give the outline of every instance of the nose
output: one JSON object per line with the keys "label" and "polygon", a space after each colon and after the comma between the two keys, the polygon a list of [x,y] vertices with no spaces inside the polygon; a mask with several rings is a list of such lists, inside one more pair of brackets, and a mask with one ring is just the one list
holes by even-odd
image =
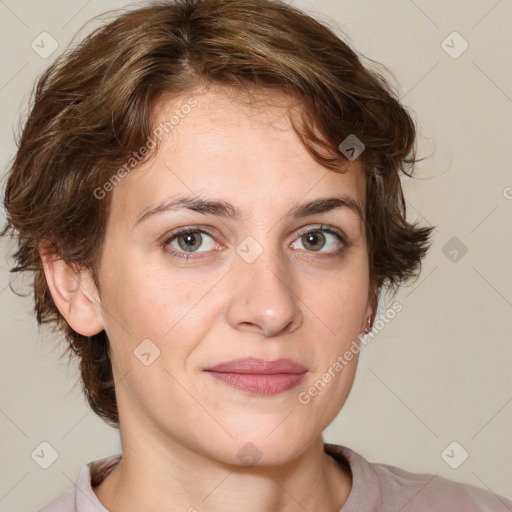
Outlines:
{"label": "nose", "polygon": [[238,330],[257,333],[267,337],[293,332],[303,324],[303,314],[293,277],[293,272],[287,267],[283,257],[275,253],[266,250],[250,263],[239,257],[231,274],[233,292],[230,298],[227,310],[227,318],[232,327]]}

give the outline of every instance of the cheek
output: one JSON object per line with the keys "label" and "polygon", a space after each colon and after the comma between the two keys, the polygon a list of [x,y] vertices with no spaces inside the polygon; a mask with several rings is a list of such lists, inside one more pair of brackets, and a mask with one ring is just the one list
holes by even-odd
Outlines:
{"label": "cheek", "polygon": [[166,367],[175,368],[185,363],[188,355],[207,334],[208,328],[218,309],[213,301],[214,296],[209,296],[207,301],[201,299],[211,287],[210,280],[205,280],[204,275],[193,275],[170,271],[162,266],[135,261],[130,264],[126,257],[115,269],[106,283],[105,294],[102,300],[104,306],[106,331],[113,347],[113,357],[122,363],[124,372],[133,363],[134,352],[142,344],[155,352],[160,351],[159,359]]}
{"label": "cheek", "polygon": [[368,274],[365,266],[361,265],[357,271],[352,265],[344,271],[334,274],[330,280],[317,289],[311,299],[311,320],[310,331],[316,331],[315,339],[319,341],[314,347],[315,368],[310,380],[301,390],[303,394],[299,403],[317,417],[322,425],[326,426],[331,422],[345,402],[352,386],[356,372],[360,348],[360,336],[362,329],[362,322],[366,311],[368,295]]}
{"label": "cheek", "polygon": [[361,268],[357,272],[348,267],[346,271],[331,274],[330,279],[324,281],[310,293],[306,297],[305,302],[312,312],[321,322],[328,338],[335,344],[343,343],[346,339],[358,334],[361,328],[361,323],[366,311],[368,300],[369,285],[368,274],[365,268]]}

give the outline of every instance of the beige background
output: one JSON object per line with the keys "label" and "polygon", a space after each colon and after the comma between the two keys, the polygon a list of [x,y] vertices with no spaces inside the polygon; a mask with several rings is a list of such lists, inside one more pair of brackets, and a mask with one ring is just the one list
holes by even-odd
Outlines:
{"label": "beige background", "polygon": [[[434,242],[419,279],[396,295],[404,309],[364,348],[353,391],[338,418],[325,432],[325,440],[352,447],[371,460],[396,465],[415,472],[436,473],[451,479],[474,484],[512,498],[512,348],[511,329],[512,307],[512,178],[510,150],[512,138],[512,2],[491,0],[414,0],[298,0],[293,3],[324,19],[332,19],[346,32],[356,49],[388,66],[398,79],[402,101],[414,111],[422,132],[422,146],[428,154],[436,145],[436,154],[418,167],[418,180],[403,179],[410,217],[435,226]],[[120,451],[118,432],[104,425],[84,404],[74,367],[57,358],[62,347],[48,330],[39,332],[32,314],[32,299],[19,297],[9,291],[6,253],[11,249],[4,239],[0,247],[1,390],[0,401],[0,512],[34,510],[71,487],[85,462]],[[15,150],[13,131],[26,112],[29,92],[35,77],[66,47],[72,36],[92,15],[127,4],[123,1],[75,0],[20,1],[2,0],[0,4],[1,69],[0,80],[1,165],[4,170]],[[31,42],[46,30],[60,45],[54,54],[45,60],[31,48]],[[30,456],[43,440],[51,444],[59,456],[48,469],[41,469]],[[455,440],[470,456],[458,469],[452,469],[440,454]],[[459,52],[464,40],[450,34],[455,31],[468,43],[468,49],[455,59],[446,52]],[[18,290],[31,281],[17,276],[13,283]],[[460,460],[462,451],[457,444],[449,462]],[[454,244],[464,244],[468,252],[464,256]]]}

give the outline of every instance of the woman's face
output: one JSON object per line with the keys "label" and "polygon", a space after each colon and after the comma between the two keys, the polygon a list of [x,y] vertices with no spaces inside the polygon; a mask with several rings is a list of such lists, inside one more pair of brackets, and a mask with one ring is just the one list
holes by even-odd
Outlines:
{"label": "woman's face", "polygon": [[[369,301],[369,276],[364,221],[354,208],[322,202],[326,198],[336,197],[355,202],[365,213],[365,180],[357,161],[349,162],[345,173],[331,171],[313,160],[293,130],[283,105],[259,103],[255,109],[220,90],[193,95],[198,105],[187,110],[163,141],[155,158],[125,176],[114,189],[100,267],[102,321],[110,342],[123,442],[136,436],[148,443],[180,445],[202,455],[240,465],[250,460],[279,465],[297,456],[322,433],[344,404],[354,378],[358,355],[340,371],[332,369],[364,329],[372,310]],[[239,363],[218,372],[208,371],[218,364],[247,358],[269,361],[288,359],[303,368]],[[170,119],[192,95],[179,100],[163,102],[156,111],[156,126]],[[186,196],[190,203],[201,200],[216,203],[208,207],[170,206],[172,201]],[[317,208],[301,209],[303,205],[318,201]],[[190,233],[176,234],[185,227]]]}

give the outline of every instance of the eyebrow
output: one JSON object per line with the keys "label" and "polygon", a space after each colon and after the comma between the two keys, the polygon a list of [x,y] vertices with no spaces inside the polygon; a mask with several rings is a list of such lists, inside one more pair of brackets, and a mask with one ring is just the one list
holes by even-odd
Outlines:
{"label": "eyebrow", "polygon": [[[173,197],[158,205],[144,210],[135,223],[137,225],[160,213],[176,211],[186,209],[204,214],[210,214],[236,220],[240,220],[242,216],[240,210],[234,205],[223,200],[215,200],[206,198],[183,195],[173,196]],[[347,195],[339,195],[321,198],[307,202],[298,204],[292,207],[286,216],[296,219],[316,214],[320,214],[339,209],[345,208],[351,210],[364,220],[364,216],[361,208],[358,202],[353,198]]]}

